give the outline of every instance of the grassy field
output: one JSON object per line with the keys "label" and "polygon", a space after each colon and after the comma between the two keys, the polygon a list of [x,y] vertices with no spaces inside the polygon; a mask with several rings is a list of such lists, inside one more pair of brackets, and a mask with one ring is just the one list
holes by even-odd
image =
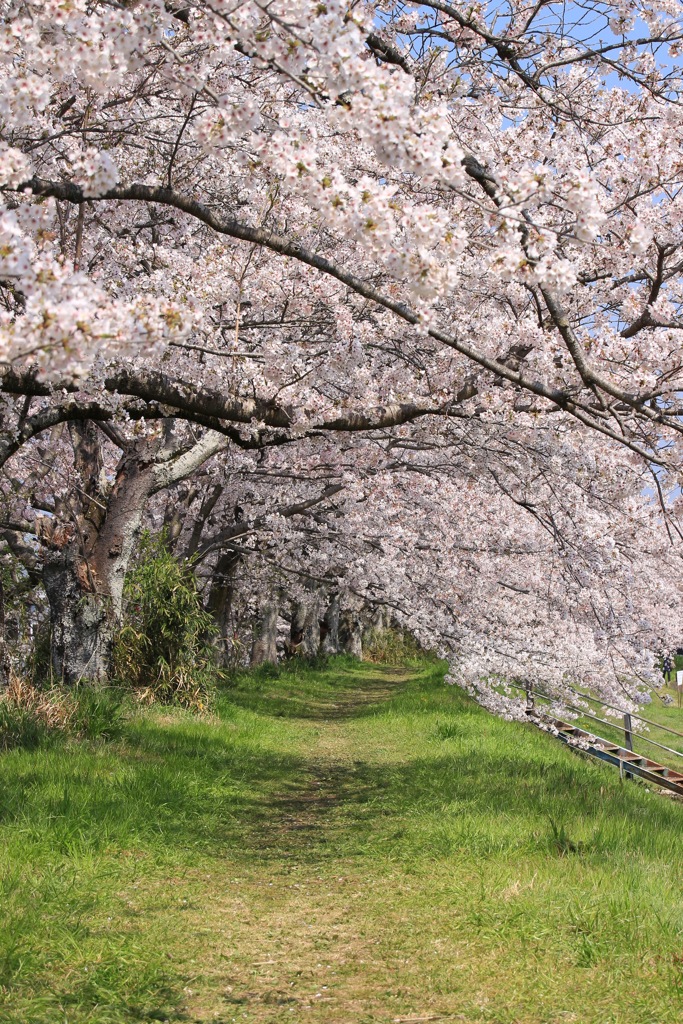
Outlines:
{"label": "grassy field", "polygon": [[494,719],[444,683],[438,667],[391,668],[339,660],[325,668],[244,679],[221,697],[217,717],[201,721],[180,713],[147,713],[130,720],[116,741],[57,741],[37,751],[13,751],[0,756],[0,1021],[4,1024],[128,1024],[135,1021],[361,1024],[435,1020],[507,1024],[678,1024],[683,1018],[683,806],[620,780],[617,772],[573,753],[535,728]]}

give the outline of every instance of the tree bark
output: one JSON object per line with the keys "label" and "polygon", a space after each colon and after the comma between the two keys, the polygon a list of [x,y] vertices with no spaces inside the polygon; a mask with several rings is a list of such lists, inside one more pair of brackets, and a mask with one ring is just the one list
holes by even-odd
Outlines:
{"label": "tree bark", "polygon": [[227,666],[231,663],[233,626],[231,620],[232,609],[234,594],[234,574],[240,558],[233,552],[225,552],[220,555],[213,572],[206,608],[215,620],[218,630],[218,636],[216,640],[217,658],[220,665]]}
{"label": "tree bark", "polygon": [[152,490],[154,466],[132,455],[123,459],[101,525],[88,536],[51,536],[51,549],[43,568],[43,580],[50,607],[52,669],[55,679],[71,685],[83,679],[103,684],[110,672],[113,641],[122,616],[125,577],[140,529],[144,510]]}
{"label": "tree bark", "polygon": [[383,605],[377,605],[372,612],[370,619],[370,627],[375,630],[382,631],[388,628],[389,624],[389,616],[387,615],[387,611]]}
{"label": "tree bark", "polygon": [[363,655],[362,640],[363,633],[362,614],[362,606],[354,601],[347,605],[340,614],[339,636],[340,646],[342,651],[360,659]]}
{"label": "tree bark", "polygon": [[277,625],[279,609],[279,602],[276,594],[272,594],[265,602],[260,612],[260,617],[255,629],[254,640],[252,647],[250,663],[253,668],[265,664],[277,664]]}
{"label": "tree bark", "polygon": [[10,678],[10,665],[9,654],[7,648],[5,632],[5,618],[4,595],[4,590],[1,577],[0,578],[0,691],[4,690],[9,686]]}
{"label": "tree bark", "polygon": [[340,625],[340,597],[338,593],[334,593],[331,597],[322,620],[321,635],[321,653],[325,655],[333,655],[339,653],[340,649],[339,629]]}
{"label": "tree bark", "polygon": [[307,659],[315,658],[320,650],[320,602],[318,594],[312,593],[302,600],[294,602],[292,609],[292,615],[290,631],[290,648],[292,653]]}
{"label": "tree bark", "polygon": [[45,527],[43,539],[49,549],[43,572],[44,583],[50,606],[52,670],[55,678],[69,684],[85,679],[99,683],[104,682],[110,673],[113,642],[122,617],[125,578],[141,527],[144,511],[151,496],[191,474],[212,455],[227,445],[224,437],[210,430],[193,446],[173,458],[167,449],[160,451],[147,443],[132,446],[121,458],[114,485],[108,497],[100,492],[96,472],[97,455],[90,433],[78,432],[75,461],[84,480],[89,478],[90,488],[83,495],[81,514],[74,516],[73,529],[53,528],[49,522]]}
{"label": "tree bark", "polygon": [[84,679],[95,682],[104,682],[109,673],[112,647],[116,625],[112,601],[108,596],[89,587],[85,562],[77,549],[71,547],[64,551],[51,552],[44,564],[43,581],[50,608],[50,648],[53,679],[72,685]]}

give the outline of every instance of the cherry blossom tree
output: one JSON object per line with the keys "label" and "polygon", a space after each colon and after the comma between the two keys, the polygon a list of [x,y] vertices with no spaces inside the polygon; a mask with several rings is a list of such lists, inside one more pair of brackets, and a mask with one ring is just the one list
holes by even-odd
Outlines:
{"label": "cherry blossom tree", "polygon": [[[237,554],[272,599],[285,583],[384,602],[407,627],[452,660],[454,676],[470,685],[534,673],[559,685],[564,676],[609,690],[651,672],[654,652],[675,640],[681,622],[678,604],[681,350],[681,79],[676,67],[683,30],[675,3],[361,3],[171,1],[8,0],[3,6],[0,261],[7,525],[16,545],[41,511],[50,518],[53,554],[43,562],[59,637],[93,636],[82,651],[62,640],[61,673],[103,675],[128,561],[155,495],[209,470],[229,488],[207,566],[225,577]],[[36,496],[29,466],[48,431],[59,433],[62,486],[55,502]],[[187,506],[189,538],[202,536],[204,492]],[[234,522],[249,492],[258,496],[253,516]],[[491,689],[487,698],[505,711],[511,707]],[[54,466],[42,480],[56,489]]]}

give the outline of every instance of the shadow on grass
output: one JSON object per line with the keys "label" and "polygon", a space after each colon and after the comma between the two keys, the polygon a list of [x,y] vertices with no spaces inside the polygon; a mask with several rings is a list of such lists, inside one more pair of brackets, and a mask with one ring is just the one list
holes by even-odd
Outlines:
{"label": "shadow on grass", "polygon": [[[502,758],[491,752],[416,759],[407,764],[376,765],[359,762],[348,766],[310,765],[309,790],[277,795],[256,833],[260,858],[278,860],[285,856],[313,864],[332,858],[386,858],[408,864],[445,858],[502,856],[507,857],[571,853],[607,862],[613,857],[659,857],[671,863],[680,845],[681,807],[649,798],[643,790],[610,777],[605,769],[585,763],[544,765],[522,753]],[[557,828],[569,837],[565,849],[557,845]]]}
{"label": "shadow on grass", "polygon": [[69,755],[53,749],[31,754],[31,766],[20,772],[7,772],[0,796],[0,826],[18,826],[24,841],[48,842],[52,852],[72,855],[78,852],[137,848],[176,851],[200,847],[216,856],[241,847],[249,828],[266,819],[271,812],[268,805],[269,795],[285,786],[295,786],[305,772],[304,760],[242,744],[231,749],[224,735],[213,736],[148,724],[143,728],[128,732],[124,743],[93,756],[80,749]]}
{"label": "shadow on grass", "polygon": [[[313,720],[377,716],[377,729],[391,731],[394,725],[380,721],[383,713],[409,720],[420,714],[435,717],[416,758],[335,764],[279,750],[267,730],[223,723],[216,725],[184,719],[159,724],[152,719],[129,724],[123,742],[106,746],[79,744],[6,756],[4,785],[0,793],[0,826],[18,827],[25,842],[47,843],[52,851],[67,854],[131,848],[170,851],[199,849],[211,856],[275,858],[301,852],[301,833],[307,833],[307,856],[315,858],[318,843],[328,849],[332,832],[336,851],[344,853],[344,830],[349,830],[349,850],[379,848],[398,822],[405,854],[440,855],[444,848],[441,837],[432,851],[430,826],[442,837],[446,824],[452,833],[454,851],[466,820],[482,838],[482,852],[538,848],[538,828],[546,836],[551,818],[611,832],[610,820],[620,823],[647,794],[632,782],[624,786],[610,769],[584,760],[529,727],[494,720],[459,691],[448,690],[431,675],[398,691],[406,673],[382,667],[359,694],[345,675],[307,716]],[[663,841],[671,828],[679,835],[681,816],[679,806],[649,799],[646,817],[639,808],[629,829],[642,850]],[[302,697],[229,691],[237,704],[276,719],[286,712],[300,719]]]}
{"label": "shadow on grass", "polygon": [[422,684],[435,681],[441,687],[444,669],[439,663],[400,667],[362,663],[350,657],[336,657],[315,670],[304,663],[293,662],[281,669],[266,667],[253,674],[237,677],[234,685],[223,691],[219,701],[219,709],[224,711],[235,706],[269,717],[315,721],[345,720],[386,712],[391,706],[390,702],[400,692],[409,678],[413,684],[417,677]]}
{"label": "shadow on grass", "polygon": [[[653,855],[671,862],[680,841],[681,807],[648,797],[635,785],[621,785],[615,772],[584,760],[532,729],[493,719],[460,692],[444,686],[437,668],[420,673],[350,663],[319,673],[284,674],[263,684],[237,686],[221,696],[225,720],[217,724],[180,717],[161,722],[149,717],[127,725],[120,743],[68,743],[33,752],[16,751],[3,757],[4,780],[0,796],[0,836],[17,850],[15,874],[1,877],[3,902],[17,922],[0,943],[0,982],[10,990],[22,972],[40,976],[40,963],[30,945],[40,933],[50,949],[53,932],[40,932],[37,914],[76,935],[97,903],[96,870],[90,882],[73,881],[67,866],[93,854],[120,859],[124,853],[148,855],[167,876],[170,865],[194,866],[201,855],[252,866],[260,861],[273,870],[291,861],[313,865],[332,860],[372,861],[374,874],[385,860],[412,865],[434,860],[535,854],[603,859]],[[314,754],[283,752],[286,728],[280,717],[310,720],[363,719],[365,752],[403,728],[413,744],[375,761],[368,752],[349,762],[323,761]],[[154,993],[166,1019],[177,1019],[182,1001],[163,964],[154,966],[113,1020],[154,1019]],[[73,980],[71,997],[83,1007],[126,988],[121,957],[111,955],[110,977],[88,996],[90,982]],[[552,845],[557,834],[568,837],[564,850]],[[72,886],[65,902],[61,886]],[[34,885],[43,894],[37,906]]]}

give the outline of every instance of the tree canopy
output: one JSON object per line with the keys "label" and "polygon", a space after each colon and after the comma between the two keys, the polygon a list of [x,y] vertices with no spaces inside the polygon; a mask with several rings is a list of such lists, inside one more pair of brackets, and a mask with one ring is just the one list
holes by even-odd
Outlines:
{"label": "tree canopy", "polygon": [[683,238],[681,234],[683,23],[675,0],[623,2],[313,2],[309,0],[7,0],[2,6],[0,211],[2,536],[7,550],[42,582],[50,602],[55,666],[67,678],[106,673],[130,559],[143,526],[170,525],[176,544],[200,566],[209,608],[228,577],[262,610],[282,592],[380,607],[451,661],[453,679],[476,687],[489,706],[513,715],[516,706],[489,685],[490,679],[540,678],[559,687],[564,679],[635,697],[660,652],[680,643]]}

